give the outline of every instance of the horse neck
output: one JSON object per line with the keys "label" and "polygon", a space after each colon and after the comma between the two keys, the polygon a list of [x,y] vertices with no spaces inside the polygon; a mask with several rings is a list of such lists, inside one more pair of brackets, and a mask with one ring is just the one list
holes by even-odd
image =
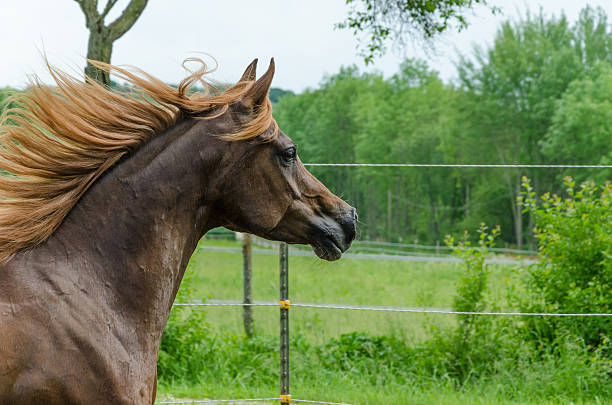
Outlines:
{"label": "horse neck", "polygon": [[[213,149],[222,147],[222,143],[214,138],[202,134],[201,121],[187,119],[155,137],[129,157],[124,159],[96,182],[73,209],[53,236],[48,245],[64,249],[73,271],[82,272],[87,268],[90,276],[108,293],[102,298],[116,305],[147,333],[154,331],[161,333],[190,257],[202,235],[216,225],[211,217],[204,180],[214,179],[215,156],[223,155]],[[202,149],[209,151],[203,159]]]}

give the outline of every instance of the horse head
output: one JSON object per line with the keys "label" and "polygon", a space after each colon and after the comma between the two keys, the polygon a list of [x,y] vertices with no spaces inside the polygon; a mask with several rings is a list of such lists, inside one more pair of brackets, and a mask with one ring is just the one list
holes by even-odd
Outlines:
{"label": "horse head", "polygon": [[[268,130],[257,137],[244,141],[227,143],[231,152],[226,154],[234,162],[223,177],[224,181],[214,208],[222,220],[220,224],[234,231],[248,232],[267,239],[283,241],[292,244],[310,244],[319,258],[332,261],[339,259],[344,251],[348,249],[355,236],[357,216],[355,209],[331,192],[305,168],[298,155],[298,146],[272,122]],[[244,125],[252,117],[253,113],[269,102],[267,97],[274,73],[274,59],[266,72],[260,79],[254,81],[256,60],[246,70],[240,82],[249,82],[250,88],[241,99],[231,104],[227,116]]]}

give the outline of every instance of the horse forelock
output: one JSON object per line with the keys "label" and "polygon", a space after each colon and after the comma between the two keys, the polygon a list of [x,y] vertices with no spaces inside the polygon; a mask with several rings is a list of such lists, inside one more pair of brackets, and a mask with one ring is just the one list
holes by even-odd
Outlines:
{"label": "horse forelock", "polygon": [[[198,119],[215,119],[243,97],[254,82],[240,82],[221,92],[203,78],[209,71],[202,60],[192,59],[201,62],[201,68],[190,74],[175,88],[137,68],[126,68],[95,61],[89,61],[99,68],[113,73],[136,88],[130,90],[113,91],[89,78],[82,81],[48,64],[48,69],[55,82],[55,86],[44,85],[35,77],[27,91],[12,95],[10,99],[17,107],[6,109],[0,120],[0,261],[22,249],[32,247],[48,238],[96,179],[125,154],[135,149],[152,136],[170,127],[182,116],[192,116]],[[265,134],[271,139],[278,133],[268,98],[254,110],[247,121],[230,133],[216,134],[228,141],[246,140]],[[197,83],[201,83],[205,91],[190,93],[190,89]]]}

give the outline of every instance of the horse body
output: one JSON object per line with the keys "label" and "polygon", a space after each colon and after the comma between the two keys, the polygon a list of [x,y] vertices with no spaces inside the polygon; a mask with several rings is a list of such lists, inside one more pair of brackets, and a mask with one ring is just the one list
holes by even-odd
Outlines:
{"label": "horse body", "polygon": [[[88,189],[50,237],[36,247],[18,252],[0,264],[0,404],[151,404],[155,401],[157,355],[162,333],[189,259],[201,237],[209,230],[217,226],[254,233],[266,238],[313,245],[319,257],[333,261],[348,247],[355,234],[355,211],[309,174],[295,155],[295,145],[281,132],[264,142],[252,141],[230,142],[214,135],[223,134],[243,120],[245,109],[256,108],[262,97],[257,93],[234,104],[218,117],[209,120],[186,116],[139,147],[133,154],[125,156]],[[267,94],[272,75],[267,74],[252,86]]]}

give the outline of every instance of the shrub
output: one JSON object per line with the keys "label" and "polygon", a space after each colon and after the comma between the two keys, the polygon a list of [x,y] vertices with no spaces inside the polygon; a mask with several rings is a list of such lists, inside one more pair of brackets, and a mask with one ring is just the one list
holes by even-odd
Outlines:
{"label": "shrub", "polygon": [[[574,179],[568,177],[563,180],[567,198],[556,195],[544,194],[538,199],[529,181],[524,177],[523,182],[524,190],[522,200],[526,211],[532,215],[535,223],[534,233],[538,241],[541,260],[527,271],[522,281],[522,291],[513,297],[522,311],[529,312],[580,313],[612,313],[612,188],[609,183],[600,189],[590,182],[583,183],[576,191]],[[612,317],[529,317],[525,322],[525,330],[530,338],[549,343],[568,334],[579,337],[588,345],[594,348],[601,345],[612,330]]]}
{"label": "shrub", "polygon": [[[438,357],[448,375],[461,384],[472,378],[476,378],[493,372],[496,360],[504,349],[505,345],[500,342],[506,334],[505,320],[474,314],[458,314],[458,326],[452,331],[436,331],[434,339],[429,344],[430,350]],[[465,232],[462,240],[457,243],[452,236],[446,236],[446,244],[453,249],[453,253],[462,260],[463,274],[457,282],[457,293],[453,300],[453,310],[459,312],[482,312],[487,308],[486,296],[489,270],[485,261],[489,248],[495,247],[495,241],[501,232],[499,226],[489,231],[487,226],[482,222],[478,231],[478,247],[474,247],[469,239],[469,233]]]}
{"label": "shrub", "polygon": [[[208,325],[205,320],[205,312],[198,308],[174,306],[172,310],[165,329],[163,333],[159,351],[159,358],[157,367],[158,379],[168,382],[175,381],[181,381],[197,382],[202,372],[209,365],[214,347],[214,339],[210,337]],[[191,302],[193,298],[191,286],[191,272],[186,272],[177,296],[176,302]]]}
{"label": "shrub", "polygon": [[408,348],[404,342],[394,337],[382,336],[374,336],[364,332],[354,332],[341,335],[338,339],[334,339],[318,348],[319,359],[324,367],[352,374],[361,378],[365,377],[373,381],[384,380],[392,376],[405,377],[412,368],[412,350]]}
{"label": "shrub", "polygon": [[[162,336],[157,367],[158,378],[161,385],[180,384],[197,384],[203,381],[213,381],[217,384],[227,383],[237,387],[243,387],[274,384],[278,379],[278,339],[264,338],[260,337],[248,338],[242,335],[215,335],[206,320],[206,312],[199,308],[174,306]],[[176,298],[176,302],[193,302],[192,279],[194,273],[187,269]]]}

